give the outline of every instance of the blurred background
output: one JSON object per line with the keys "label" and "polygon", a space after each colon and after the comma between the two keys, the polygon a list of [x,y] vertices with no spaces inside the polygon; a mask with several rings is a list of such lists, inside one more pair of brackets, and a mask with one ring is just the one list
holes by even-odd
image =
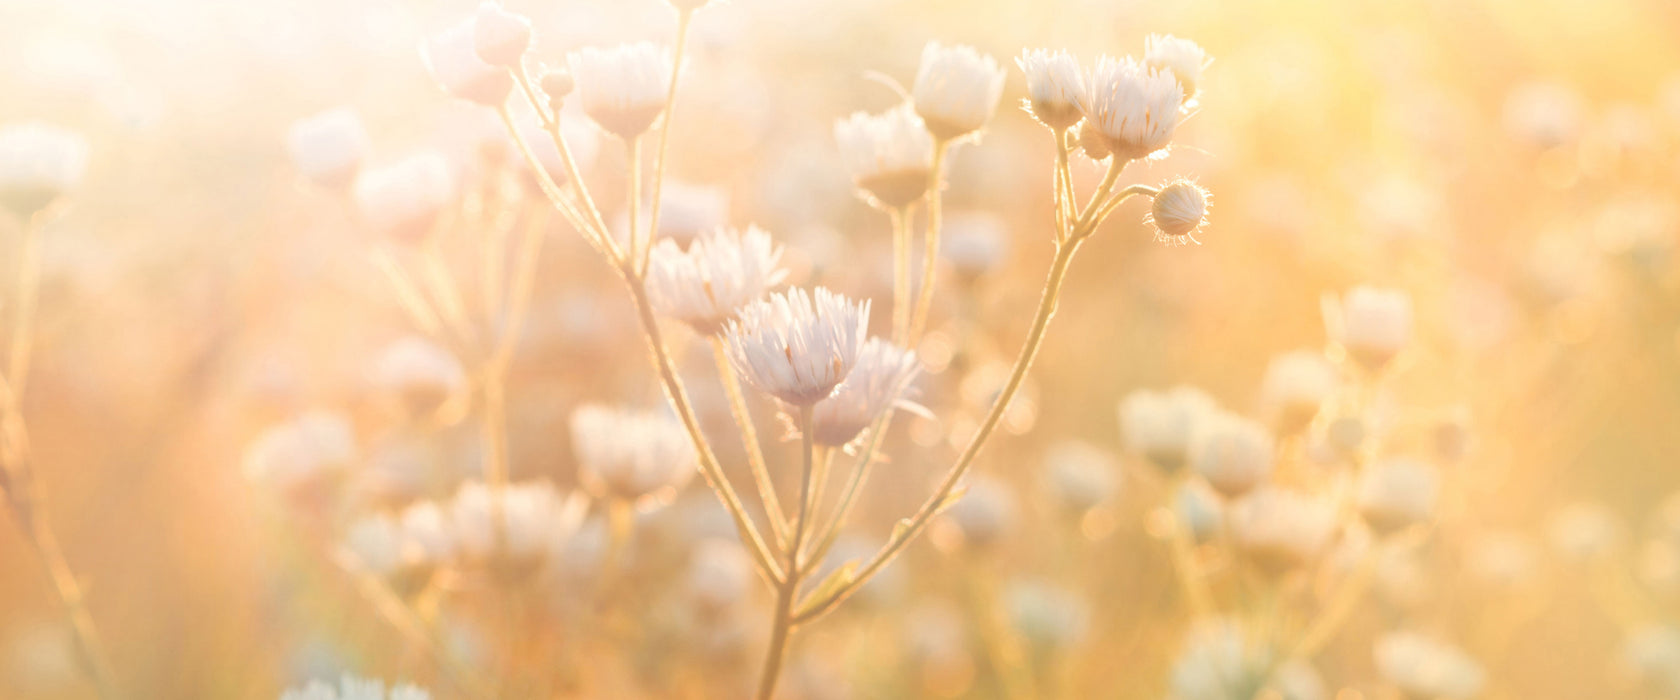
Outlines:
{"label": "blurred background", "polygon": [[[786,697],[1004,697],[986,654],[937,673],[905,670],[923,632],[962,618],[974,598],[1035,580],[1078,592],[1080,641],[1058,664],[1044,697],[1162,698],[1185,623],[1172,614],[1169,562],[1143,517],[1155,487],[1131,465],[1098,516],[1067,525],[1042,495],[1043,466],[1056,445],[1078,440],[1122,460],[1115,406],[1130,391],[1193,383],[1236,411],[1256,409],[1265,366],[1279,353],[1326,346],[1320,298],[1364,283],[1405,290],[1415,303],[1416,341],[1386,379],[1385,416],[1402,448],[1430,452],[1443,430],[1468,429],[1420,581],[1388,601],[1380,584],[1317,663],[1332,698],[1389,697],[1373,671],[1369,640],[1400,614],[1459,642],[1487,670],[1486,698],[1659,698],[1629,666],[1628,633],[1680,614],[1680,559],[1661,505],[1680,484],[1680,262],[1680,5],[1667,0],[1174,1],[1100,0],[729,0],[697,13],[673,136],[666,216],[689,228],[757,222],[790,247],[791,282],[880,297],[891,289],[888,220],[856,199],[833,142],[833,120],[898,101],[869,71],[909,84],[926,41],[966,43],[1006,63],[1026,48],[1066,48],[1083,58],[1140,52],[1150,32],[1192,38],[1212,55],[1197,113],[1179,130],[1171,157],[1128,169],[1130,183],[1193,176],[1214,195],[1201,247],[1152,244],[1141,204],[1127,204],[1084,249],[1030,384],[978,468],[1015,495],[1015,524],[992,554],[973,558],[935,536],[914,545],[881,582],[885,602],[861,604],[804,633]],[[420,42],[475,10],[468,0],[259,2],[0,0],[0,123],[41,120],[83,133],[90,145],[88,177],[44,233],[37,358],[24,410],[53,520],[124,688],[135,698],[258,698],[342,670],[431,684],[435,673],[311,552],[277,501],[240,471],[244,449],[268,425],[323,406],[351,416],[365,462],[422,454],[447,473],[476,473],[472,428],[450,425],[419,438],[394,428],[370,376],[380,349],[413,331],[368,259],[372,239],[337,197],[306,184],[287,158],[286,132],[296,120],[347,105],[368,124],[376,164],[433,147],[468,165],[500,131],[493,112],[443,96],[419,59]],[[950,282],[925,349],[944,421],[914,420],[866,495],[853,529],[867,546],[916,505],[1015,353],[1051,255],[1050,137],[1021,110],[1022,74],[1011,65],[1003,106],[980,143],[956,150],[946,200],[950,227],[1004,245],[1008,254]],[[658,405],[628,299],[600,258],[555,222],[509,392],[513,476],[577,484],[565,419],[584,400]],[[690,678],[758,664],[763,617],[748,614],[739,640],[701,642],[674,622],[582,623],[580,654],[600,677],[567,686],[588,697],[728,697]],[[8,521],[0,546],[0,697],[92,698],[76,671],[55,595],[26,541]],[[555,63],[580,46],[672,38],[675,13],[656,0],[505,0],[536,24],[534,60]],[[698,484],[639,528],[637,548],[682,550],[695,532],[734,535]],[[1587,501],[1609,510],[1618,528],[1602,562],[1587,564],[1556,553],[1559,509]],[[704,344],[687,337],[680,355],[710,422],[729,425]],[[622,217],[624,155],[604,135],[591,169],[609,218]],[[1101,167],[1080,159],[1074,174],[1088,192]],[[8,221],[0,260],[15,260],[16,226]],[[468,628],[454,642],[470,660],[477,642]],[[738,442],[720,438],[726,463],[740,464]],[[760,431],[778,437],[768,405]]]}

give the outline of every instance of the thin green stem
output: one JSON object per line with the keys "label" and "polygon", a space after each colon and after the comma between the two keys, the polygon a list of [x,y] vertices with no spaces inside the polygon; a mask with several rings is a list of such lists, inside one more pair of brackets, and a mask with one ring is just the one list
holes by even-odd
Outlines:
{"label": "thin green stem", "polygon": [[913,204],[889,210],[893,236],[894,282],[892,313],[892,338],[894,343],[902,346],[905,342],[909,331],[911,306],[910,275],[910,262],[911,240],[910,224]]}
{"label": "thin green stem", "polygon": [[655,368],[667,397],[689,435],[700,460],[700,472],[731,514],[744,544],[754,560],[761,575],[774,584],[779,584],[783,579],[783,574],[747,512],[734,488],[722,470],[703,432],[664,342],[645,286],[626,262],[619,268],[637,308],[642,328]]}
{"label": "thin green stem", "polygon": [[768,470],[754,423],[746,403],[738,377],[728,357],[728,351],[720,335],[712,335],[709,339],[722,383],[729,401],[734,419],[741,433],[750,468],[771,526],[772,533],[778,543],[786,543],[788,534],[788,523],[781,506]]}
{"label": "thin green stem", "polygon": [[[689,9],[679,9],[672,70],[665,107],[661,121],[655,157],[650,217],[650,239],[657,232],[661,208],[662,191],[671,125],[674,118],[674,110],[686,43],[693,11]],[[646,269],[648,252],[644,250],[640,265],[644,274]]]}
{"label": "thin green stem", "polygon": [[913,349],[918,345],[927,323],[934,294],[942,219],[942,196],[944,173],[951,142],[947,140],[940,140],[935,143],[929,178],[928,204],[922,272],[917,298],[905,340],[905,347]]}
{"label": "thin green stem", "polygon": [[1083,237],[1075,237],[1058,246],[1032,324],[1009,377],[973,436],[933,493],[912,517],[901,522],[885,546],[851,581],[820,601],[807,601],[799,606],[806,611],[796,622],[804,623],[830,612],[896,557],[906,545],[920,534],[944,505],[994,431],[1024,380],[1036,356],[1057,306],[1068,269]]}
{"label": "thin green stem", "polygon": [[811,405],[799,407],[799,427],[802,445],[801,483],[799,502],[796,512],[792,538],[785,554],[786,578],[778,588],[777,601],[770,642],[756,697],[760,700],[770,700],[773,696],[787,652],[788,641],[795,624],[792,606],[796,598],[805,566],[799,560],[812,503],[814,454]]}

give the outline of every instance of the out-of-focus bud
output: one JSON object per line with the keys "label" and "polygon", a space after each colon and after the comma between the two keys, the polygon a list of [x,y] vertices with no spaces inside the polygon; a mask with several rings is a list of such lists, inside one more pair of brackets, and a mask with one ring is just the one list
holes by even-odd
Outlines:
{"label": "out-of-focus bud", "polygon": [[18,217],[26,220],[52,205],[80,183],[85,173],[89,148],[86,140],[79,134],[53,126],[36,123],[19,123],[0,127],[0,208],[9,209]]}
{"label": "out-of-focus bud", "polygon": [[575,80],[570,72],[563,68],[550,68],[540,78],[540,88],[549,99],[551,104],[557,111],[564,99],[572,93],[576,86]]}
{"label": "out-of-focus bud", "polygon": [[979,131],[993,115],[999,102],[1006,75],[995,60],[967,46],[944,46],[931,41],[924,50],[912,93],[914,107],[934,137],[946,141],[964,137]]}
{"label": "out-of-focus bud", "polygon": [[1052,445],[1046,453],[1044,474],[1046,490],[1063,510],[1074,515],[1082,514],[1101,505],[1113,496],[1118,487],[1117,466],[1110,455],[1097,447],[1081,441],[1066,441]]}
{"label": "out-of-focus bud", "polygon": [[621,500],[646,509],[666,504],[696,473],[696,455],[688,434],[675,420],[661,414],[612,409],[596,405],[584,405],[573,412],[570,424],[574,450],[578,456],[580,480],[595,497]]}
{"label": "out-of-focus bud", "polygon": [[1120,405],[1120,422],[1123,439],[1129,450],[1146,458],[1165,473],[1175,474],[1187,464],[1192,435],[1198,422],[1218,409],[1212,399],[1194,387],[1179,387],[1166,392],[1139,390],[1127,395]]}
{"label": "out-of-focus bud", "polygon": [[1227,498],[1236,498],[1265,482],[1274,468],[1274,442],[1269,433],[1261,426],[1251,421],[1228,413],[1216,412],[1199,421],[1190,445],[1190,463],[1193,470],[1204,478],[1214,489]]}
{"label": "out-of-focus bud", "polygon": [[1379,638],[1374,645],[1374,656],[1379,674],[1410,698],[1437,698],[1441,700],[1468,700],[1478,695],[1485,683],[1485,672],[1475,660],[1458,648],[1414,632],[1394,632]]}
{"label": "out-of-focus bud", "polygon": [[1325,429],[1325,442],[1342,457],[1349,458],[1356,456],[1363,447],[1369,432],[1365,420],[1358,415],[1341,415],[1331,420]]}
{"label": "out-of-focus bud", "polygon": [[318,411],[304,414],[290,421],[265,430],[246,450],[243,465],[246,475],[254,480],[274,488],[283,496],[303,506],[314,507],[323,505],[333,488],[355,459],[356,443],[352,427],[348,420],[336,413]]}
{"label": "out-of-focus bud", "polygon": [[1206,190],[1190,180],[1176,179],[1163,186],[1153,199],[1150,213],[1146,215],[1146,223],[1153,225],[1156,230],[1155,240],[1171,247],[1188,243],[1201,243],[1193,236],[1205,221],[1207,215],[1209,196]]}
{"label": "out-of-focus bud", "polygon": [[422,337],[413,336],[396,340],[379,354],[372,371],[372,379],[376,388],[396,398],[407,415],[417,417],[431,414],[466,387],[466,375],[460,363],[448,350]]}
{"label": "out-of-focus bud", "polygon": [[927,191],[933,150],[932,139],[921,119],[907,104],[877,115],[859,111],[835,123],[834,132],[842,160],[864,198],[873,205],[883,209],[896,209],[918,201]]}
{"label": "out-of-focus bud", "polygon": [[1662,623],[1647,623],[1629,633],[1622,650],[1620,663],[1622,670],[1653,697],[1668,698],[1680,697],[1680,629]]}
{"label": "out-of-focus bud", "polygon": [[1009,257],[1010,241],[1006,221],[991,212],[977,211],[950,212],[945,216],[940,254],[963,280],[970,281],[1001,266]]}
{"label": "out-of-focus bud", "polygon": [[1514,532],[1489,532],[1469,538],[1465,546],[1463,568],[1471,580],[1495,589],[1508,590],[1532,582],[1539,562],[1538,548],[1527,536]]}
{"label": "out-of-focus bud", "polygon": [[1336,532],[1336,511],[1332,504],[1307,494],[1272,486],[1264,486],[1233,502],[1227,510],[1228,524],[1238,547],[1260,570],[1274,576],[1289,572],[1312,562],[1324,552]]}
{"label": "out-of-focus bud", "polygon": [[1324,403],[1334,395],[1339,381],[1335,369],[1320,353],[1305,350],[1286,353],[1273,358],[1267,368],[1261,387],[1261,411],[1272,427],[1281,435],[1292,435],[1306,429],[1315,419]]}
{"label": "out-of-focus bud", "polygon": [[351,108],[336,108],[295,122],[289,130],[287,141],[289,154],[295,167],[308,179],[325,188],[335,190],[347,189],[354,180],[371,151],[371,141],[358,115]]}
{"label": "out-of-focus bud", "polygon": [[506,69],[487,63],[479,57],[476,24],[472,17],[427,40],[423,48],[423,57],[434,80],[450,95],[490,107],[499,107],[504,104],[513,87],[513,77]]}
{"label": "out-of-focus bud", "polygon": [[365,171],[357,178],[353,191],[353,197],[363,221],[377,233],[404,242],[416,242],[428,237],[440,211],[451,202],[455,195],[455,182],[450,164],[442,155],[434,152],[423,152],[386,166]]}
{"label": "out-of-focus bud", "polygon": [[725,540],[707,539],[698,544],[690,561],[687,577],[688,593],[703,612],[714,613],[728,610],[749,599],[755,579],[752,562],[740,543]]}
{"label": "out-of-focus bud", "polygon": [[1090,616],[1087,604],[1072,592],[1043,582],[1019,581],[1009,586],[1006,595],[1009,619],[1017,632],[1036,652],[1050,654],[1064,650],[1080,641],[1086,633]]}
{"label": "out-of-focus bud", "polygon": [[1361,476],[1357,496],[1360,513],[1374,532],[1385,535],[1425,521],[1432,516],[1439,493],[1439,475],[1434,467],[1424,462],[1408,458],[1391,458],[1370,465]]}
{"label": "out-of-focus bud", "polygon": [[966,493],[952,506],[944,514],[947,521],[955,525],[964,546],[978,550],[988,549],[999,543],[1013,528],[1016,516],[1016,504],[1013,496],[1006,486],[990,478],[978,477],[971,482]]}
{"label": "out-of-focus bud", "polygon": [[1436,420],[1432,428],[1431,440],[1436,456],[1444,462],[1454,463],[1462,460],[1469,451],[1472,441],[1471,418],[1468,408],[1456,407],[1442,413]]}
{"label": "out-of-focus bud", "polygon": [[1332,338],[1345,349],[1349,357],[1372,373],[1382,369],[1411,342],[1413,322],[1412,304],[1409,295],[1399,290],[1360,286],[1351,290],[1338,302],[1333,298],[1327,298],[1325,305],[1326,324]]}
{"label": "out-of-focus bud", "polygon": [[549,483],[537,481],[506,485],[498,490],[476,481],[462,484],[449,505],[450,522],[462,555],[468,561],[484,567],[502,581],[517,581],[535,573],[545,562],[547,556],[558,549],[556,541],[570,537],[580,525],[587,501],[580,496],[562,497]]}
{"label": "out-of-focus bud", "polygon": [[1183,104],[1188,108],[1193,107],[1199,95],[1202,73],[1210,62],[1204,50],[1193,41],[1168,35],[1152,35],[1146,38],[1144,64],[1153,69],[1170,73],[1178,82],[1182,91]]}
{"label": "out-of-focus bud", "polygon": [[1565,506],[1554,512],[1548,522],[1548,534],[1551,545],[1559,554],[1575,564],[1603,560],[1620,546],[1623,534],[1622,525],[1612,510],[1602,504],[1586,502],[1581,502]]}
{"label": "out-of-focus bud", "polygon": [[473,36],[476,55],[486,64],[503,68],[518,69],[523,56],[531,44],[532,32],[531,22],[528,18],[505,10],[498,1],[488,0],[480,5],[473,21],[474,32]]}
{"label": "out-of-focus bud", "polygon": [[669,50],[645,41],[606,49],[585,48],[569,56],[570,73],[576,78],[579,98],[586,114],[605,130],[626,140],[638,137],[649,129],[664,111],[673,68]]}

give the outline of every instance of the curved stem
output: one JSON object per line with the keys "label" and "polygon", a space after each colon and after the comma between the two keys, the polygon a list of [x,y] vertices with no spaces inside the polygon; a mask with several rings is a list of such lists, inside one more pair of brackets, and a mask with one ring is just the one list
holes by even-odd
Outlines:
{"label": "curved stem", "polygon": [[857,590],[888,563],[931,522],[966,473],[1002,418],[1005,411],[1019,389],[1038,352],[1049,324],[1054,315],[1066,275],[1074,255],[1083,239],[1075,237],[1058,246],[1030,329],[1010,375],[976,432],[935,491],[912,517],[900,523],[886,545],[858,574],[850,583],[840,587],[823,601],[807,601],[799,607],[808,611],[795,622],[803,623],[821,616],[832,610]]}
{"label": "curved stem", "polygon": [[854,468],[829,518],[814,531],[813,547],[809,556],[814,562],[823,560],[837,539],[842,528],[875,460],[894,413],[893,408],[887,408],[869,429],[866,447],[859,454]]}
{"label": "curved stem", "polygon": [[772,533],[777,542],[786,542],[788,525],[768,470],[754,423],[746,403],[739,380],[728,357],[726,346],[720,336],[712,335],[709,339],[722,383],[728,398],[733,416],[741,433],[750,468],[770,523]]}
{"label": "curved stem", "polygon": [[800,561],[800,552],[806,532],[808,516],[812,503],[812,480],[814,457],[814,444],[812,434],[812,408],[808,405],[799,407],[799,427],[802,445],[801,487],[792,536],[785,558],[786,578],[778,588],[777,601],[770,642],[756,697],[760,700],[770,700],[773,696],[787,652],[787,643],[794,626],[793,603],[796,599],[804,567]]}
{"label": "curved stem", "polygon": [[781,583],[783,575],[729,480],[722,470],[700,426],[689,399],[664,342],[645,287],[635,276],[627,261],[620,269],[637,309],[642,328],[655,368],[667,397],[689,435],[699,457],[701,475],[718,496],[732,516],[744,544],[754,560],[759,573],[774,584]]}
{"label": "curved stem", "polygon": [[945,166],[950,148],[950,141],[940,139],[935,145],[929,177],[928,208],[925,236],[925,246],[922,271],[917,298],[904,346],[913,349],[917,346],[927,323],[934,292],[942,221],[942,194]]}
{"label": "curved stem", "polygon": [[894,279],[894,286],[892,312],[892,338],[895,344],[904,345],[908,333],[911,305],[910,280],[910,265],[911,233],[909,229],[912,210],[912,204],[889,210],[893,235]]}
{"label": "curved stem", "polygon": [[504,106],[497,111],[506,130],[524,159],[538,185],[550,203],[591,245],[616,264],[622,257],[615,242],[608,233],[583,184],[577,178],[577,170],[563,139],[559,137],[557,125],[553,131],[554,137],[568,168],[569,175],[589,208],[592,218],[587,220],[571,203],[553,180],[513,121],[510,111]]}
{"label": "curved stem", "polygon": [[[676,97],[690,23],[694,11],[689,9],[679,9],[671,76],[655,154],[649,234],[651,247],[651,237],[657,233],[661,207],[661,196],[671,124],[673,120]],[[641,269],[645,274],[648,252],[644,250],[640,264]]]}
{"label": "curved stem", "polygon": [[10,382],[13,399],[21,405],[26,385],[33,346],[36,304],[39,285],[40,267],[40,233],[44,223],[44,215],[36,214],[24,226],[20,252],[15,305],[15,316],[6,376]]}

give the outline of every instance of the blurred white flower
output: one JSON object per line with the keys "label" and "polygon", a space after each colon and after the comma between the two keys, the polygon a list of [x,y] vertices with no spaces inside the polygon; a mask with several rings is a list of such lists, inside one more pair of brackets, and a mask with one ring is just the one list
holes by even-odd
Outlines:
{"label": "blurred white flower", "polygon": [[79,134],[55,126],[38,123],[16,123],[0,126],[0,207],[10,210],[23,220],[52,205],[81,182],[87,166],[89,146],[85,138]]}
{"label": "blurred white flower", "polygon": [[430,700],[430,693],[411,685],[394,686],[387,695],[384,683],[378,680],[366,680],[345,673],[336,686],[320,680],[313,681],[302,687],[286,691],[281,694],[279,700]]}
{"label": "blurred white flower", "polygon": [[940,253],[960,277],[970,279],[1000,267],[1008,259],[1011,245],[1007,222],[1000,216],[987,211],[971,210],[945,213],[944,217]]}
{"label": "blurred white flower", "polygon": [[1227,498],[1235,498],[1267,481],[1274,467],[1274,440],[1264,427],[1246,418],[1214,410],[1198,420],[1190,442],[1189,457],[1191,468],[1205,479],[1210,486]]}
{"label": "blurred white flower", "polygon": [[1426,521],[1433,515],[1440,488],[1440,477],[1435,467],[1420,460],[1403,457],[1391,457],[1367,466],[1360,476],[1357,494],[1357,505],[1362,516],[1376,533],[1387,534]]}
{"label": "blurred white flower", "polygon": [[319,492],[334,483],[350,466],[356,455],[355,435],[349,421],[341,415],[324,411],[316,411],[301,415],[287,422],[269,428],[256,438],[245,452],[243,466],[246,476],[258,482],[272,487],[288,497],[312,499],[325,495]]}
{"label": "blurred white flower", "polygon": [[774,243],[768,233],[753,225],[744,230],[721,227],[694,239],[684,252],[676,242],[669,239],[660,240],[650,252],[647,284],[653,307],[662,315],[687,323],[698,333],[709,336],[719,333],[740,308],[761,297],[785,278],[786,270],[780,266],[783,249]]}
{"label": "blurred white flower", "polygon": [[1274,357],[1267,366],[1260,392],[1261,411],[1276,431],[1283,435],[1295,434],[1309,426],[1327,401],[1333,397],[1340,382],[1335,367],[1320,353],[1315,351],[1297,350]]}
{"label": "blurred white flower", "polygon": [[522,70],[521,59],[531,43],[532,35],[531,22],[527,17],[506,11],[500,3],[493,0],[485,0],[480,5],[473,19],[475,52],[483,62],[492,66]]}
{"label": "blurred white flower", "polygon": [[945,511],[944,518],[953,525],[961,536],[963,546],[979,550],[988,549],[1002,540],[1014,528],[1017,508],[1013,493],[1007,486],[989,477],[977,476],[968,482],[968,488],[959,500]]}
{"label": "blurred white flower", "polygon": [[1210,62],[1204,50],[1193,41],[1168,35],[1153,34],[1146,38],[1144,62],[1151,69],[1169,73],[1177,80],[1182,92],[1183,103],[1188,108],[1193,108],[1199,95],[1202,73]]}
{"label": "blurred white flower", "polygon": [[843,447],[855,440],[881,413],[905,398],[919,370],[916,354],[878,337],[865,342],[849,374],[830,396],[817,402],[813,408],[813,438],[816,444],[832,447]]}
{"label": "blurred white flower", "polygon": [[1680,698],[1680,630],[1667,624],[1647,623],[1630,632],[1624,643],[1621,655],[1621,664],[1626,673],[1639,682],[1643,688],[1660,698]]}
{"label": "blurred white flower", "polygon": [[465,389],[467,382],[466,374],[459,360],[445,348],[421,336],[408,336],[393,342],[380,352],[372,368],[371,377],[374,387],[397,398],[410,415],[424,415],[435,410],[449,399]]}
{"label": "blurred white flower", "polygon": [[1188,463],[1191,438],[1197,422],[1218,409],[1214,400],[1194,387],[1182,386],[1163,392],[1137,390],[1127,395],[1120,404],[1119,417],[1122,435],[1129,450],[1146,458],[1159,468],[1169,474],[1178,472]]}
{"label": "blurred white flower", "polygon": [[1076,514],[1083,513],[1102,504],[1112,498],[1119,486],[1118,467],[1110,454],[1095,446],[1082,441],[1069,440],[1052,444],[1045,455],[1044,483],[1049,494],[1066,511]]}
{"label": "blurred white flower", "polygon": [[522,572],[540,565],[545,555],[556,549],[556,541],[565,539],[575,532],[585,511],[585,500],[576,496],[562,497],[549,483],[537,481],[506,485],[499,494],[479,480],[461,484],[449,506],[450,523],[460,554],[472,561],[508,565],[508,570]]}
{"label": "blurred white flower", "polygon": [[860,111],[836,122],[834,131],[841,157],[855,184],[870,203],[884,209],[897,209],[921,199],[927,190],[933,150],[932,137],[919,116],[906,104],[876,115]]}
{"label": "blurred white flower", "polygon": [[1387,634],[1377,640],[1374,647],[1374,655],[1379,675],[1411,697],[1462,700],[1478,696],[1485,682],[1485,673],[1477,662],[1458,648],[1418,633],[1402,631]]}
{"label": "blurred white flower", "polygon": [[1620,546],[1623,535],[1622,523],[1611,509],[1600,503],[1578,502],[1564,506],[1553,512],[1547,526],[1550,543],[1555,550],[1570,561],[1578,563],[1590,561],[1606,556]]}
{"label": "blurred white flower", "polygon": [[376,233],[405,242],[415,242],[428,236],[440,212],[453,201],[456,186],[453,170],[448,160],[439,153],[428,151],[412,155],[394,163],[362,172],[355,182],[353,196],[363,221]]}
{"label": "blurred white flower", "polygon": [[352,108],[339,107],[299,120],[290,127],[287,140],[289,155],[295,167],[306,177],[322,187],[335,190],[349,187],[372,151],[371,140],[360,118]]}
{"label": "blurred white flower", "polygon": [[1489,532],[1470,536],[1464,546],[1464,559],[1462,569],[1472,581],[1495,588],[1506,589],[1517,587],[1532,581],[1540,560],[1539,548],[1524,534],[1516,532]]}
{"label": "blurred white flower", "polygon": [[408,507],[395,517],[385,513],[374,513],[362,516],[351,523],[345,535],[344,547],[372,573],[385,579],[400,593],[407,594],[415,592],[425,585],[433,571],[449,562],[455,551],[454,539],[442,510],[437,504],[423,500]]}
{"label": "blurred white flower", "polygon": [[469,18],[428,39],[422,48],[426,65],[433,78],[445,92],[455,97],[491,107],[499,107],[505,104],[513,86],[513,76],[504,68],[488,64],[480,57],[475,40],[475,18]]}
{"label": "blurred white flower", "polygon": [[864,346],[870,303],[866,300],[860,303],[820,287],[812,295],[799,288],[775,294],[744,307],[727,329],[726,339],[736,371],[757,389],[795,406],[810,406],[831,395],[852,369]]}
{"label": "blurred white flower", "polygon": [[1516,87],[1508,94],[1504,106],[1504,124],[1513,138],[1539,149],[1549,149],[1574,140],[1580,131],[1584,110],[1579,93],[1569,87],[1548,83],[1530,83]]}
{"label": "blurred white flower", "polygon": [[1251,700],[1258,697],[1278,698],[1282,700],[1323,700],[1326,692],[1317,672],[1304,662],[1294,661],[1274,667],[1276,652],[1265,642],[1246,630],[1234,619],[1201,620],[1191,631],[1173,664],[1169,680],[1172,700]]}
{"label": "blurred white flower", "polygon": [[1000,100],[1006,74],[996,61],[968,46],[945,46],[931,41],[924,49],[912,92],[913,104],[932,135],[941,140],[952,140],[977,132],[992,118]]}
{"label": "blurred white flower", "polygon": [[1337,518],[1334,506],[1325,500],[1300,492],[1268,485],[1258,488],[1232,503],[1227,509],[1227,522],[1238,547],[1264,570],[1275,575],[1287,572],[1315,560],[1327,547],[1336,531]]}
{"label": "blurred white flower", "polygon": [[627,141],[648,131],[664,110],[673,67],[669,50],[646,41],[604,49],[585,48],[569,55],[569,62],[583,110],[603,129]]}
{"label": "blurred white flower", "polygon": [[1413,330],[1413,313],[1411,298],[1404,291],[1364,286],[1350,289],[1338,302],[1334,297],[1327,297],[1324,308],[1327,327],[1333,340],[1343,347],[1352,359],[1370,371],[1380,370],[1410,343]]}
{"label": "blurred white flower", "polygon": [[710,611],[720,611],[730,609],[750,598],[757,580],[750,557],[738,542],[719,539],[707,539],[697,544],[689,561],[686,581],[688,593],[701,608]]}
{"label": "blurred white flower", "polygon": [[1145,222],[1156,229],[1156,241],[1172,246],[1188,243],[1201,243],[1193,236],[1205,221],[1210,195],[1195,182],[1180,178],[1167,183],[1153,198],[1150,212],[1146,216]]}
{"label": "blurred white flower", "polygon": [[1224,517],[1224,505],[1219,496],[1210,489],[1204,482],[1192,480],[1183,481],[1175,495],[1173,506],[1179,523],[1188,528],[1191,535],[1196,542],[1204,542],[1212,539],[1223,530]]}
{"label": "blurred white flower", "polygon": [[1017,632],[1035,651],[1044,652],[1062,651],[1082,640],[1088,631],[1090,611],[1085,601],[1072,592],[1046,582],[1030,581],[1019,581],[1011,583],[1004,594],[1010,621]]}
{"label": "blurred white flower", "polygon": [[1132,160],[1145,158],[1167,147],[1181,118],[1182,89],[1172,74],[1151,69],[1129,57],[1120,59],[1103,55],[1088,76],[1085,93],[1078,103],[1081,110],[1108,152],[1123,159]]}
{"label": "blurred white flower", "polygon": [[1046,127],[1059,131],[1075,125],[1083,116],[1077,103],[1079,96],[1085,91],[1083,71],[1076,58],[1063,50],[1027,49],[1016,61],[1026,78],[1028,96],[1023,103],[1024,108]]}
{"label": "blurred white flower", "polygon": [[621,410],[591,404],[578,407],[571,415],[570,425],[574,451],[578,457],[579,481],[596,497],[618,499],[644,508],[668,502],[696,473],[697,457],[690,437],[682,425],[662,413]]}

